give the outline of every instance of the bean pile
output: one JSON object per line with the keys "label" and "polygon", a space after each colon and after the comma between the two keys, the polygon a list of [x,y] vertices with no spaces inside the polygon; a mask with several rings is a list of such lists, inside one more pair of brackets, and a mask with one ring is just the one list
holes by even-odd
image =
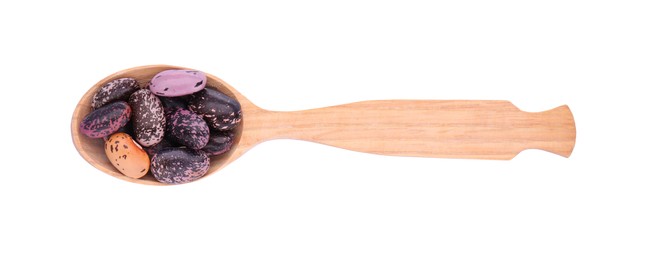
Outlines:
{"label": "bean pile", "polygon": [[91,138],[103,138],[105,154],[114,167],[127,177],[140,178],[150,172],[159,182],[170,184],[179,184],[193,181],[205,175],[210,165],[210,157],[220,155],[230,150],[234,139],[233,131],[242,119],[241,105],[236,100],[210,87],[206,87],[207,81],[206,76],[203,72],[191,70],[165,70],[155,75],[143,89],[134,78],[116,79],[104,85],[94,94],[91,105],[92,110],[80,123],[80,132]]}

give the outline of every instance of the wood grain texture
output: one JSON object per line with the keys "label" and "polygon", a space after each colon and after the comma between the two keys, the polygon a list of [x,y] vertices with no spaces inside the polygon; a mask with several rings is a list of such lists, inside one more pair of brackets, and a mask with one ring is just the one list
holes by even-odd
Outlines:
{"label": "wood grain texture", "polygon": [[[286,112],[269,111],[258,107],[221,79],[207,73],[208,85],[238,100],[242,107],[243,119],[235,134],[235,143],[228,153],[212,158],[207,176],[226,166],[257,144],[269,140],[286,138],[310,141],[356,151],[386,155],[447,158],[490,159],[511,159],[524,149],[542,149],[568,158],[575,144],[576,130],[572,113],[566,105],[551,110],[535,113],[523,112],[507,101],[437,100],[398,100],[368,101],[300,111]],[[73,114],[71,128],[73,143],[83,158],[98,169],[114,177],[140,184],[163,185],[148,175],[141,179],[135,179],[124,176],[111,165],[104,153],[102,140],[89,138],[79,133],[79,123],[90,111],[90,103],[93,95],[101,86],[114,79],[124,77],[134,77],[143,87],[158,72],[169,69],[188,69],[182,67],[163,65],[151,65],[124,70],[109,76],[95,84],[80,100]]]}
{"label": "wood grain texture", "polygon": [[575,141],[575,126],[571,112],[566,105],[545,112],[533,113],[523,112],[507,101],[479,101],[457,100],[446,101],[424,100],[386,100],[384,101],[367,101],[310,110],[291,112],[280,112],[260,111],[248,115],[246,132],[250,132],[259,141],[282,138],[287,138],[311,141],[356,151],[386,155],[450,158],[491,159],[511,159],[524,149],[540,149],[567,157],[571,154]]}

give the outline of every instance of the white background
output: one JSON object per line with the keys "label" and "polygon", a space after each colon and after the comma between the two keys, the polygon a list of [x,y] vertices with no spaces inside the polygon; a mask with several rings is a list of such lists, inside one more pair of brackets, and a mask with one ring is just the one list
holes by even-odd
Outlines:
{"label": "white background", "polygon": [[[187,1],[140,3],[133,1],[86,2],[54,1],[3,1],[0,5],[0,52],[2,101],[0,204],[0,259],[501,259],[650,259],[650,229],[649,110],[647,90],[650,83],[650,8],[647,1],[561,1],[395,1],[391,2],[331,1],[320,3],[289,1],[206,3]],[[87,89],[102,78],[118,70],[148,64],[170,64],[199,69],[221,77],[262,108],[277,110],[295,110],[373,99],[505,99],[527,111],[542,111],[567,103],[574,113],[578,130],[577,146],[569,160],[543,151],[525,151],[511,161],[458,160],[390,157],[365,154],[299,141],[272,141],[258,146],[218,173],[196,183],[171,187],[151,187],[124,182],[97,171],[79,156],[70,140],[70,119],[76,103]]]}

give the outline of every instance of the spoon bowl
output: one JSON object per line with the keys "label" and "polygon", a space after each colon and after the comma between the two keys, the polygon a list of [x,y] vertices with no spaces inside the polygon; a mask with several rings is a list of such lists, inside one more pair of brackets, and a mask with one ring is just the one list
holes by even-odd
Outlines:
{"label": "spoon bowl", "polygon": [[[242,111],[242,119],[235,131],[234,142],[230,151],[221,155],[212,157],[206,177],[221,169],[261,142],[274,139],[296,139],[319,143],[355,151],[385,155],[445,158],[485,159],[509,160],[525,149],[539,149],[569,158],[573,150],[576,138],[576,128],[571,110],[565,105],[541,112],[523,112],[509,101],[493,100],[388,100],[366,101],[327,107],[297,111],[283,112],[265,110],[258,107],[221,79],[207,73],[207,87],[212,87],[239,101]],[[126,77],[135,78],[141,86],[146,86],[152,77],[163,70],[188,68],[165,65],[152,65],[127,69],[108,76],[97,83],[81,98],[73,114],[71,126],[73,143],[82,157],[96,168],[114,177],[135,183],[155,185],[167,185],[157,181],[149,174],[139,180],[125,176],[115,169],[105,156],[102,139],[91,139],[79,132],[79,123],[91,110],[91,101],[94,94],[101,86],[114,79]]]}
{"label": "spoon bowl", "polygon": [[[143,184],[156,185],[168,185],[157,181],[152,175],[148,174],[139,179],[128,177],[119,172],[109,161],[104,151],[104,141],[100,138],[96,139],[90,138],[80,133],[79,129],[79,125],[84,116],[91,112],[91,103],[94,93],[105,84],[115,79],[128,77],[136,79],[140,86],[146,86],[150,79],[160,72],[165,70],[176,69],[188,69],[183,67],[164,65],[151,65],[132,68],[117,72],[103,79],[98,82],[86,92],[78,103],[72,117],[71,129],[73,142],[80,155],[89,163],[101,171],[114,177],[131,182]],[[234,142],[230,151],[220,155],[211,157],[210,166],[206,176],[211,174],[224,167],[237,158],[251,146],[240,146],[241,137],[245,122],[243,118],[239,125],[234,131]],[[254,109],[254,105],[232,87],[222,80],[217,77],[206,73],[207,81],[206,87],[212,87],[231,97],[236,99],[240,103],[243,116],[249,109]]]}

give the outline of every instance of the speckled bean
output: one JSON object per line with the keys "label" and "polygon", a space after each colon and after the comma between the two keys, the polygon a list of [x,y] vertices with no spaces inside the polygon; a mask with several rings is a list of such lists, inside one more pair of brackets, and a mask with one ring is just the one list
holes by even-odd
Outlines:
{"label": "speckled bean", "polygon": [[120,128],[126,125],[130,119],[131,109],[127,103],[123,101],[118,101],[101,107],[88,114],[80,123],[80,132],[85,135],[91,138],[101,138],[116,132]]}
{"label": "speckled bean", "polygon": [[209,128],[204,120],[199,116],[190,110],[179,108],[177,108],[166,115],[166,133],[171,140],[177,143],[193,149],[201,149],[208,143],[210,132]]}
{"label": "speckled bean", "polygon": [[210,127],[217,130],[224,131],[230,130],[236,128],[242,117],[241,107],[238,101],[217,90],[210,87],[193,94],[188,99],[188,108],[203,117]]}
{"label": "speckled bean", "polygon": [[165,121],[164,110],[161,101],[149,89],[141,89],[132,94],[129,99],[129,104],[132,108],[133,112],[132,118],[135,137],[136,141],[143,146],[148,147],[158,143],[164,138]]}
{"label": "speckled bean", "polygon": [[200,178],[206,174],[210,163],[209,157],[203,152],[199,150],[194,150],[186,148],[165,148],[154,154],[151,160],[151,171],[154,177],[160,182],[168,184],[180,184],[190,182]]}
{"label": "speckled bean", "polygon": [[124,101],[128,100],[129,96],[139,88],[139,86],[136,80],[132,78],[120,78],[109,82],[102,86],[94,95],[90,106],[94,109],[98,108],[115,101]]}

